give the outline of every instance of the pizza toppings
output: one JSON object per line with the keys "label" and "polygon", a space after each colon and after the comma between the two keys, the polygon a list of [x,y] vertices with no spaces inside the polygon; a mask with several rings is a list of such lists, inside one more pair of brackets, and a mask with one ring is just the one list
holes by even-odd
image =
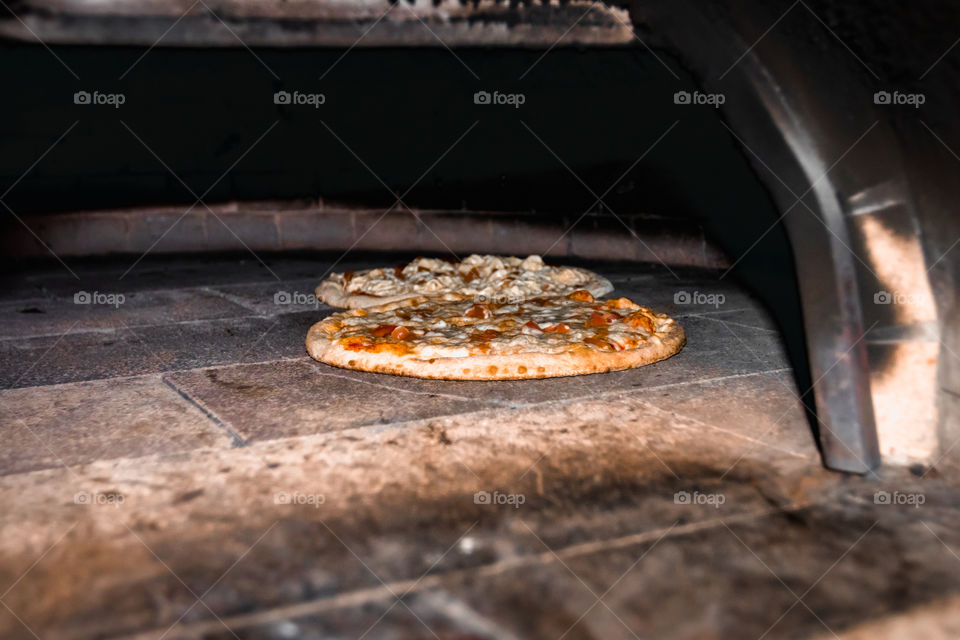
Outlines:
{"label": "pizza toppings", "polygon": [[473,305],[465,312],[464,316],[470,318],[481,318],[485,319],[491,317],[492,313],[490,307],[487,305],[478,303]]}
{"label": "pizza toppings", "polygon": [[580,289],[573,292],[568,296],[570,299],[585,302],[594,302],[595,300],[592,294],[588,291]]}
{"label": "pizza toppings", "polygon": [[546,323],[542,326],[533,321],[529,321],[523,325],[524,329],[524,333],[536,334],[539,333],[567,333],[571,330],[565,323]]}
{"label": "pizza toppings", "polygon": [[376,346],[373,342],[361,336],[351,336],[343,339],[343,346],[347,349],[357,351],[367,351],[371,350]]}
{"label": "pizza toppings", "polygon": [[630,315],[627,319],[627,322],[632,326],[636,328],[641,328],[649,334],[654,333],[655,327],[652,319],[641,311]]}
{"label": "pizza toppings", "polygon": [[333,275],[318,288],[318,297],[330,303],[363,308],[333,314],[312,327],[307,338],[308,352],[319,361],[349,368],[417,376],[458,379],[498,379],[537,378],[615,370],[648,364],[677,353],[686,341],[682,330],[673,320],[622,297],[605,300],[596,298],[613,288],[608,281],[586,270],[545,265],[539,256],[520,258],[474,255],[460,261],[419,258],[405,265]]}
{"label": "pizza toppings", "polygon": [[584,325],[588,327],[599,327],[613,324],[622,318],[614,312],[607,312],[593,311],[590,317]]}
{"label": "pizza toppings", "polygon": [[368,298],[384,298],[388,301],[422,295],[453,294],[463,300],[471,298],[477,301],[515,302],[538,297],[547,292],[561,296],[577,291],[601,295],[611,290],[612,286],[607,280],[585,269],[545,265],[539,255],[532,255],[524,258],[474,254],[460,261],[420,257],[405,265],[378,269],[331,274],[317,289],[317,297],[332,305],[349,307],[374,305],[379,303]]}
{"label": "pizza toppings", "polygon": [[625,297],[621,297],[619,298],[611,299],[604,302],[602,306],[611,309],[633,309],[637,308],[637,304]]}
{"label": "pizza toppings", "polygon": [[375,328],[371,330],[371,335],[375,337],[383,337],[390,334],[396,327],[396,325],[380,325]]}
{"label": "pizza toppings", "polygon": [[612,306],[622,313],[610,310],[594,300],[579,294],[562,298],[540,298],[526,301],[523,305],[459,302],[441,302],[427,297],[368,310],[364,315],[351,312],[336,314],[318,325],[326,335],[340,340],[344,348],[374,353],[407,349],[418,357],[467,357],[473,354],[538,353],[560,353],[584,348],[603,351],[617,351],[638,348],[659,332],[669,329],[673,324],[673,320],[642,307],[625,298],[618,299]]}
{"label": "pizza toppings", "polygon": [[410,340],[413,334],[407,327],[402,326],[398,326],[391,331],[390,335],[393,339],[398,340]]}
{"label": "pizza toppings", "polygon": [[602,349],[610,350],[614,350],[614,346],[611,342],[593,336],[589,336],[583,339],[585,343],[593,345]]}

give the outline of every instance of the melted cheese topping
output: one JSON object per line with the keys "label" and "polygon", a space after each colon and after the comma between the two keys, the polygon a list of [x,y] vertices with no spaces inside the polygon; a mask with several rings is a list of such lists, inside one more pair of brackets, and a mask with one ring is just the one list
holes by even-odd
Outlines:
{"label": "melted cheese topping", "polygon": [[539,255],[531,255],[526,258],[474,254],[459,262],[423,257],[417,258],[408,264],[395,267],[333,274],[328,279],[338,285],[348,294],[388,298],[396,295],[412,293],[426,295],[455,291],[465,297],[502,304],[520,302],[529,298],[547,295],[566,295],[575,290],[589,287],[604,280],[587,270],[571,267],[546,266]]}
{"label": "melted cheese topping", "polygon": [[439,302],[428,297],[416,298],[392,305],[336,313],[322,321],[321,328],[326,336],[347,350],[361,352],[390,352],[422,358],[466,357],[483,354],[561,353],[586,348],[601,351],[617,351],[637,348],[649,341],[659,341],[658,333],[663,332],[675,322],[665,315],[656,313],[624,297],[598,303],[588,291],[578,290],[565,297],[542,297],[514,304],[463,302]]}

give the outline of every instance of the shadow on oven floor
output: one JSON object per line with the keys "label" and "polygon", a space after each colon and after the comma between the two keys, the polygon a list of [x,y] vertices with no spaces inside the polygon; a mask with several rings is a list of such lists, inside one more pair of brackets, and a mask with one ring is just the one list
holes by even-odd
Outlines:
{"label": "shadow on oven floor", "polygon": [[[706,271],[679,271],[677,278],[623,264],[594,264],[623,294],[677,317],[689,335],[687,348],[667,361],[627,372],[526,382],[448,382],[411,379],[333,369],[305,357],[303,339],[309,326],[330,311],[309,297],[328,264],[312,259],[155,258],[123,277],[127,264],[91,263],[76,269],[81,281],[40,268],[5,278],[0,293],[0,425],[6,441],[0,452],[2,515],[0,635],[4,637],[263,638],[560,638],[871,637],[932,622],[949,631],[959,582],[954,549],[960,542],[960,502],[945,479],[890,468],[870,478],[850,478],[822,470],[778,331],[756,299]],[[338,264],[338,270],[368,266],[356,260]]]}

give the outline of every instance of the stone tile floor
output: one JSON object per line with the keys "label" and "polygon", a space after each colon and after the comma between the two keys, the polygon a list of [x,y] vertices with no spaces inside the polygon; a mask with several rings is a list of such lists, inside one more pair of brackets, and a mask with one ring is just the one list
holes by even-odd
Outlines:
{"label": "stone tile floor", "polygon": [[[678,316],[689,334],[686,350],[664,362],[627,372],[553,380],[491,383],[426,381],[334,369],[306,358],[302,347],[306,329],[330,310],[308,299],[313,285],[330,265],[330,257],[236,258],[147,258],[121,278],[132,260],[71,265],[78,278],[52,267],[37,267],[0,277],[0,429],[5,437],[0,463],[0,638],[461,638],[493,639],[957,637],[960,592],[960,499],[954,479],[934,470],[886,468],[864,479],[824,471],[776,327],[751,295],[711,272],[683,271],[676,278],[657,269],[619,264],[594,265],[617,284],[617,292]],[[723,293],[724,303],[679,304],[678,292]],[[360,268],[371,259],[361,256],[338,268]],[[92,304],[74,303],[77,292],[90,293]]]}

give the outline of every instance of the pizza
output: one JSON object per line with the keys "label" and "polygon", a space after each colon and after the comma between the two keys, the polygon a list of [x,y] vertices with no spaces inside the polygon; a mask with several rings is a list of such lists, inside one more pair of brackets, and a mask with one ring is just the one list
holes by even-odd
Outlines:
{"label": "pizza", "polygon": [[577,290],[565,296],[543,296],[516,303],[481,302],[457,299],[456,294],[438,297],[422,296],[372,308],[338,312],[312,326],[306,340],[307,351],[315,359],[330,365],[357,370],[429,378],[464,380],[496,380],[557,377],[628,369],[661,360],[677,353],[685,343],[684,331],[674,320],[623,297],[599,302],[588,290]]}
{"label": "pizza", "polygon": [[362,308],[381,305],[411,298],[444,294],[455,294],[462,300],[473,299],[478,302],[517,303],[527,299],[550,295],[562,296],[581,289],[588,291],[595,296],[601,296],[613,290],[612,284],[606,279],[586,269],[571,267],[546,265],[539,255],[531,255],[526,258],[474,254],[459,262],[425,257],[418,257],[406,265],[333,274],[318,286],[315,293],[319,300],[331,306],[349,308]]}

